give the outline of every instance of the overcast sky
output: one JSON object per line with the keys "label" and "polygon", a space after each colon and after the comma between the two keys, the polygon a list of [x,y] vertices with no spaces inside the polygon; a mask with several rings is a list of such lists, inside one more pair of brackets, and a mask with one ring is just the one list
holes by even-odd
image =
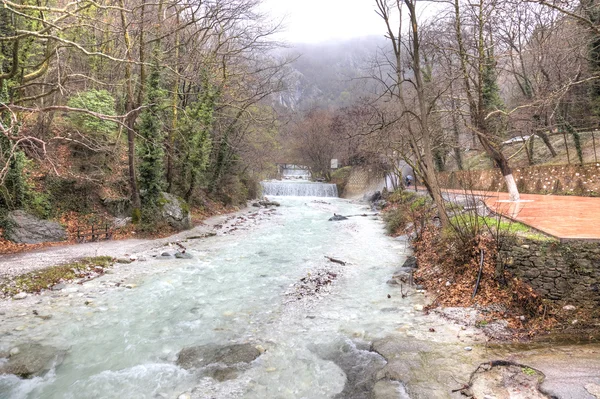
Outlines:
{"label": "overcast sky", "polygon": [[373,35],[383,35],[385,31],[385,26],[375,11],[374,1],[370,0],[263,0],[262,9],[267,12],[276,20],[284,20],[284,31],[276,38],[292,43],[314,43],[338,39],[345,39]]}

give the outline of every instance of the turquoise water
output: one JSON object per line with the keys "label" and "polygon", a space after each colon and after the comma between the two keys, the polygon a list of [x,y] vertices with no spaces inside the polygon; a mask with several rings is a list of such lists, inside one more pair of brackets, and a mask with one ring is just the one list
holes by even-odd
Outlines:
{"label": "turquoise water", "polygon": [[[385,237],[382,223],[372,217],[354,217],[344,222],[328,222],[331,214],[360,214],[368,211],[363,207],[341,199],[278,197],[282,204],[273,217],[248,230],[187,243],[190,252],[195,256],[192,260],[153,260],[139,264],[145,268],[160,268],[177,263],[163,272],[141,279],[133,289],[113,289],[103,294],[91,290],[93,306],[86,306],[83,298],[52,308],[52,319],[37,324],[19,333],[0,330],[0,349],[7,350],[20,343],[33,340],[67,351],[64,362],[43,377],[26,380],[0,375],[0,398],[177,398],[180,393],[194,391],[194,398],[332,398],[344,388],[345,373],[329,358],[338,351],[358,350],[353,342],[366,342],[382,337],[400,327],[421,323],[412,308],[419,298],[401,299],[397,289],[386,284],[393,271],[401,265],[407,251],[406,242]],[[178,352],[184,347],[208,344],[229,344],[244,342],[259,345],[267,351],[236,379],[222,382],[182,369],[175,364]],[[313,298],[296,300],[294,284],[303,277],[325,267],[334,270],[338,277],[327,291]],[[331,263],[324,256],[330,256],[347,262],[346,267]],[[89,284],[100,284],[103,277]]]}

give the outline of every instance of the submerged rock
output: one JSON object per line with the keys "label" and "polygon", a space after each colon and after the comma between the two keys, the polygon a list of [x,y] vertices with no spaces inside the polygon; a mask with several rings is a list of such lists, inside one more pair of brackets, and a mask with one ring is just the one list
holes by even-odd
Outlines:
{"label": "submerged rock", "polygon": [[338,221],[347,220],[348,218],[342,215],[338,215],[334,213],[334,216],[328,219],[330,221]]}
{"label": "submerged rock", "polygon": [[193,257],[190,253],[186,252],[176,252],[175,254],[175,258],[182,259],[193,259]]}
{"label": "submerged rock", "polygon": [[32,343],[18,346],[11,351],[7,362],[0,364],[0,374],[13,374],[23,378],[29,378],[42,375],[49,371],[52,367],[61,364],[64,358],[65,352],[52,347]]}
{"label": "submerged rock", "polygon": [[246,344],[236,344],[224,346],[209,345],[184,348],[178,355],[177,364],[183,368],[188,369],[203,367],[215,363],[221,363],[230,366],[239,363],[248,363],[254,360],[260,356],[260,351],[253,345],[248,343]]}

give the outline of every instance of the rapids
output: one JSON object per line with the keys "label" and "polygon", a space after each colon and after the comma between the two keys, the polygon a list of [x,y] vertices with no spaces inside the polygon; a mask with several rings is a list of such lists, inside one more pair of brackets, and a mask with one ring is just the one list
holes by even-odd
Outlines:
{"label": "rapids", "polygon": [[[407,244],[384,236],[382,222],[368,218],[358,218],[340,223],[326,221],[334,213],[358,213],[359,206],[340,199],[318,201],[313,198],[277,198],[282,204],[274,218],[245,232],[215,237],[188,245],[194,260],[151,260],[138,267],[159,268],[176,261],[178,265],[159,275],[140,280],[135,288],[102,293],[94,290],[84,298],[72,293],[67,304],[60,305],[48,295],[42,296],[40,308],[53,314],[52,320],[27,324],[23,330],[4,331],[0,338],[0,350],[7,350],[21,342],[36,341],[68,351],[64,362],[44,376],[23,380],[13,376],[0,376],[0,397],[5,398],[176,398],[178,394],[197,386],[195,393],[198,397],[233,398],[332,398],[344,388],[345,373],[330,359],[349,350],[369,359],[369,352],[362,353],[351,340],[368,341],[381,337],[407,322],[414,323],[413,301],[402,300],[386,283],[392,272],[403,262]],[[199,377],[175,365],[178,352],[184,347],[206,344],[226,344],[235,342],[252,342],[267,349],[238,379],[222,382]],[[318,268],[336,268],[325,255],[341,259],[348,263],[335,269],[338,275],[328,294],[296,301],[292,284]],[[99,286],[101,278],[83,286]]]}

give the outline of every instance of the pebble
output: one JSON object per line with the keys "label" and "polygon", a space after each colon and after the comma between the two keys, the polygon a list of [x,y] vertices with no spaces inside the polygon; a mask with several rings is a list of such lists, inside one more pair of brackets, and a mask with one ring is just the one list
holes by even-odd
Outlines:
{"label": "pebble", "polygon": [[6,315],[6,312],[4,311],[0,311],[0,316],[2,316]]}
{"label": "pebble", "polygon": [[563,307],[563,310],[571,311],[576,309],[576,307],[572,305],[567,305]]}
{"label": "pebble", "polygon": [[10,356],[14,356],[20,353],[20,349],[17,347],[15,347],[11,349],[9,353],[10,353]]}
{"label": "pebble", "polygon": [[180,394],[177,399],[191,399],[191,395],[188,393],[182,393],[184,394]]}
{"label": "pebble", "polygon": [[472,347],[467,346],[467,347],[464,348],[466,352],[467,351],[472,351]]}
{"label": "pebble", "polygon": [[414,305],[413,308],[416,311],[423,311],[424,308],[423,305],[417,304],[418,305]]}
{"label": "pebble", "polygon": [[12,297],[12,299],[17,300],[21,300],[27,298],[28,294],[24,292],[20,292]]}
{"label": "pebble", "polygon": [[134,284],[127,284],[126,283],[125,288],[132,289],[136,287],[138,285]]}

